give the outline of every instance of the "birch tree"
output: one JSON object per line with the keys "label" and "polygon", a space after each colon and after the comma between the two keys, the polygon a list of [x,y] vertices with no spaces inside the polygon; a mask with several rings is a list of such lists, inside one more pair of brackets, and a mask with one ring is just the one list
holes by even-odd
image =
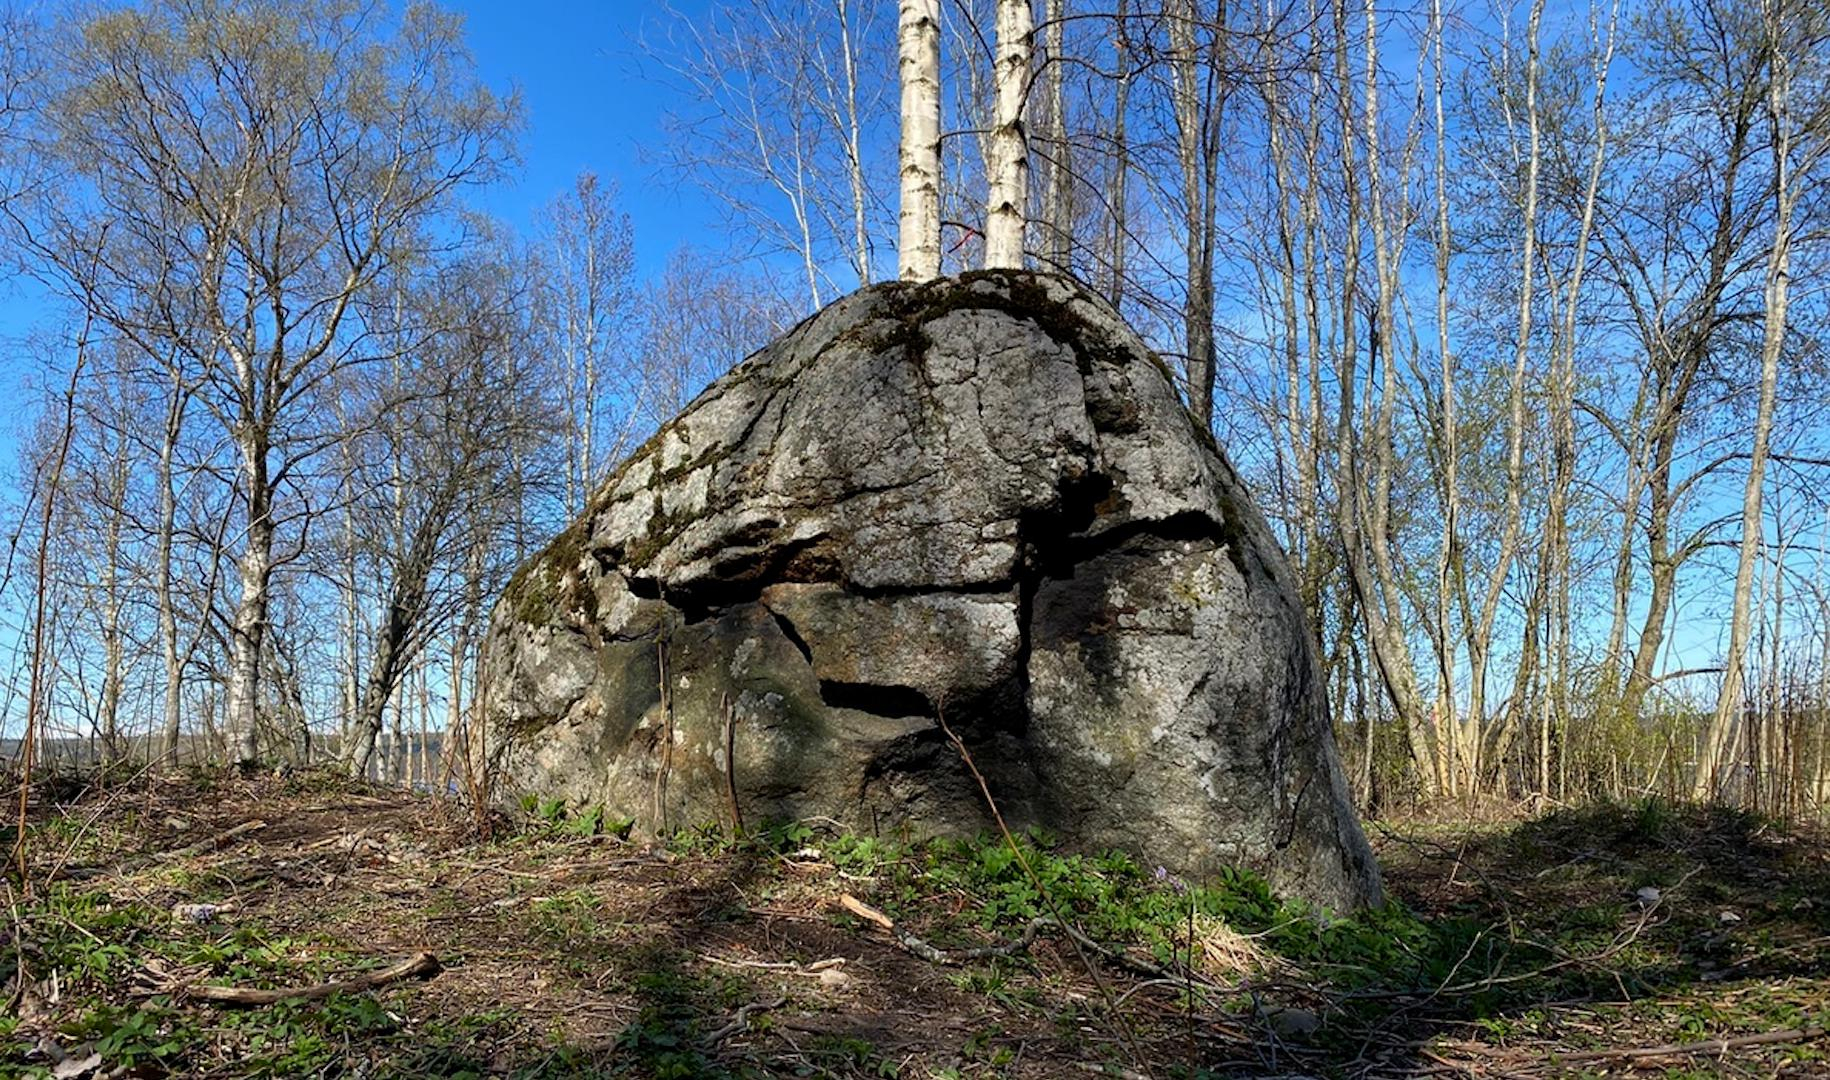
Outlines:
{"label": "birch tree", "polygon": [[1062,274],[1072,271],[1074,241],[1073,170],[1065,81],[1068,59],[1066,50],[1067,0],[1045,0],[1045,105],[1047,120],[1046,178],[1043,192],[1040,224],[1044,231],[1043,256],[1049,269]]}
{"label": "birch tree", "polygon": [[1822,75],[1824,66],[1811,50],[1825,42],[1822,19],[1796,10],[1788,0],[1763,0],[1760,6],[1761,42],[1768,70],[1764,111],[1771,135],[1773,210],[1772,236],[1764,271],[1762,333],[1757,405],[1741,511],[1737,566],[1727,648],[1716,706],[1701,742],[1692,783],[1692,795],[1700,799],[1720,794],[1732,775],[1737,756],[1755,568],[1763,542],[1763,487],[1772,438],[1780,362],[1785,349],[1795,215],[1804,191],[1799,177],[1808,177],[1824,148],[1823,131],[1797,131],[1793,87],[1798,67],[1805,67],[1807,80]]}
{"label": "birch tree", "polygon": [[900,139],[899,143],[900,187],[898,276],[903,280],[924,282],[940,275],[940,47],[939,0],[899,0]]}
{"label": "birch tree", "polygon": [[1129,115],[1133,79],[1130,28],[1131,17],[1130,0],[1117,0],[1113,21],[1113,77],[1109,177],[1106,184],[1109,223],[1107,262],[1109,278],[1107,297],[1115,308],[1122,309],[1125,298],[1128,250],[1131,244],[1129,234],[1130,174]]}
{"label": "birch tree", "polygon": [[989,140],[985,267],[1022,269],[1024,262],[1030,166],[1024,116],[1031,74],[1033,17],[1030,0],[998,0],[996,11],[995,106],[993,125]]}
{"label": "birch tree", "polygon": [[875,246],[883,235],[888,199],[878,133],[888,122],[887,24],[874,16],[878,6],[851,0],[746,0],[690,15],[666,8],[659,34],[644,43],[644,51],[668,72],[679,91],[680,104],[665,118],[671,138],[661,155],[668,168],[695,183],[718,212],[736,250],[745,256],[786,256],[796,261],[808,306],[815,309],[843,286],[868,284],[873,274]]}
{"label": "birch tree", "polygon": [[[1707,399],[1700,400],[1712,357],[1738,321],[1724,315],[1751,303],[1748,271],[1764,261],[1750,246],[1766,208],[1749,190],[1759,166],[1752,164],[1766,94],[1764,60],[1748,43],[1749,14],[1733,7],[1655,5],[1640,18],[1634,59],[1651,74],[1653,91],[1644,95],[1633,119],[1641,125],[1681,116],[1657,137],[1637,138],[1634,157],[1621,163],[1642,179],[1630,195],[1614,194],[1603,203],[1595,244],[1598,266],[1638,350],[1640,386],[1623,431],[1629,487],[1616,566],[1615,623],[1621,633],[1610,632],[1607,681],[1617,688],[1620,712],[1636,717],[1659,677],[1680,571],[1709,542],[1708,528],[1687,529],[1680,510],[1725,462],[1689,453],[1689,442],[1707,418]],[[1624,642],[1629,603],[1643,587],[1643,608],[1630,658]],[[1638,586],[1634,569],[1643,560],[1646,584]]]}
{"label": "birch tree", "polygon": [[583,510],[604,467],[619,459],[630,442],[639,389],[622,378],[630,365],[615,362],[627,353],[636,304],[634,235],[629,216],[616,208],[614,192],[592,172],[579,175],[572,190],[547,205],[544,216],[537,308],[542,335],[566,367],[566,408],[572,423],[567,437],[566,506]]}
{"label": "birch tree", "polygon": [[639,335],[635,350],[644,389],[642,396],[645,421],[651,426],[663,424],[683,410],[708,384],[793,325],[795,307],[782,299],[782,291],[770,281],[717,263],[691,248],[680,248],[646,286],[641,298]]}
{"label": "birch tree", "polygon": [[[366,776],[390,705],[399,724],[405,680],[426,658],[426,647],[462,613],[471,595],[462,566],[501,534],[500,523],[519,512],[514,470],[518,457],[543,449],[545,430],[536,418],[552,414],[537,401],[542,381],[526,353],[530,342],[518,283],[502,261],[479,260],[444,268],[411,292],[413,320],[427,324],[411,348],[411,365],[403,365],[402,395],[374,425],[369,465],[391,475],[355,485],[393,504],[394,530],[370,539],[369,553],[380,600],[367,670],[359,691],[353,737],[345,748],[351,775]],[[387,513],[386,507],[372,507],[363,516],[371,521]]]}
{"label": "birch tree", "polygon": [[[1489,748],[1489,720],[1486,709],[1490,657],[1503,596],[1520,548],[1524,507],[1526,415],[1526,389],[1534,313],[1534,276],[1537,270],[1538,192],[1542,157],[1539,94],[1540,29],[1545,0],[1533,0],[1528,17],[1524,82],[1524,102],[1527,144],[1517,166],[1522,174],[1522,189],[1518,195],[1519,231],[1518,312],[1507,401],[1504,514],[1499,539],[1470,637],[1470,702],[1463,736],[1456,741],[1456,766],[1472,789],[1481,782],[1483,758]],[[1500,101],[1508,101],[1504,89]]]}
{"label": "birch tree", "polygon": [[1219,2],[1214,23],[1207,23],[1196,0],[1178,0],[1166,14],[1170,42],[1171,94],[1176,142],[1176,161],[1180,178],[1183,276],[1183,342],[1189,407],[1203,427],[1210,427],[1213,419],[1213,394],[1217,369],[1214,293],[1215,253],[1220,149],[1219,132],[1226,96],[1226,78],[1221,70],[1226,0]]}
{"label": "birch tree", "polygon": [[[515,106],[474,82],[455,18],[416,6],[382,29],[369,10],[335,0],[316,0],[278,10],[237,0],[164,0],[141,7],[105,10],[67,26],[54,54],[55,107],[46,111],[53,156],[68,185],[38,207],[31,223],[33,245],[98,304],[103,320],[152,355],[175,347],[202,376],[199,398],[237,450],[234,488],[241,511],[226,697],[235,760],[255,762],[263,648],[281,527],[304,527],[301,471],[340,437],[324,426],[321,394],[334,372],[365,362],[365,343],[351,306],[384,268],[426,242],[424,230],[459,186],[491,176],[515,123]],[[82,279],[88,255],[99,272]]]}

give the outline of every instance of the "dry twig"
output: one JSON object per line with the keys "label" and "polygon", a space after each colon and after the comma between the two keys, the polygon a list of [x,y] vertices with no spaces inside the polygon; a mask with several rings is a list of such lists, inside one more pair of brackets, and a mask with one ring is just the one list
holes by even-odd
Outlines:
{"label": "dry twig", "polygon": [[779,1007],[786,1002],[787,998],[784,994],[768,1002],[754,1002],[739,1008],[734,1015],[732,1020],[704,1037],[703,1045],[709,1048],[714,1047],[728,1037],[746,1029],[751,1015],[757,1012],[770,1010]]}
{"label": "dry twig", "polygon": [[388,968],[343,980],[337,980],[294,989],[264,989],[205,985],[170,988],[175,992],[194,1000],[233,1006],[263,1006],[291,1000],[317,1000],[341,992],[352,992],[373,989],[410,978],[429,978],[439,973],[441,965],[434,955],[428,952],[420,952]]}
{"label": "dry twig", "polygon": [[1744,1036],[1719,1038],[1693,1042],[1631,1048],[1620,1048],[1560,1054],[1555,1055],[1558,1064],[1612,1060],[1635,1060],[1663,1057],[1718,1055],[1734,1049],[1809,1041],[1825,1037],[1830,1030],[1822,1026],[1813,1025],[1783,1029]]}

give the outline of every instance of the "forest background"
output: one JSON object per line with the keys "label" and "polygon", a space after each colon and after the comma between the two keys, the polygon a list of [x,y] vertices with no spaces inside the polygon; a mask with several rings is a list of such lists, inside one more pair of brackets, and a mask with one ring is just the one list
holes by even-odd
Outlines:
{"label": "forest background", "polygon": [[[321,0],[284,4],[157,0],[131,8],[77,5],[10,9],[0,42],[0,175],[11,522],[0,594],[0,732],[17,737],[33,717],[45,750],[89,755],[341,759],[356,772],[436,783],[439,736],[464,724],[480,628],[506,576],[571,517],[620,458],[715,376],[825,301],[895,273],[896,9],[885,1],[787,0],[519,14]],[[1820,811],[1830,796],[1830,433],[1823,340],[1830,15],[1802,0],[1380,5],[1312,0],[1043,0],[1028,105],[1031,264],[1077,275],[1110,299],[1172,363],[1192,407],[1227,447],[1289,551],[1318,637],[1340,740],[1360,808],[1486,797],[1554,803],[1651,794],[1720,796],[1783,815]],[[992,86],[991,2],[944,3],[943,270],[979,265]]]}

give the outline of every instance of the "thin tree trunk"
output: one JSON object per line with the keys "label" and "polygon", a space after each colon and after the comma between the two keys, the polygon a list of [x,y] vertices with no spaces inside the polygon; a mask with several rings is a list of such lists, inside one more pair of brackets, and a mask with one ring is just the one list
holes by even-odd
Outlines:
{"label": "thin tree trunk", "polygon": [[31,779],[39,733],[44,720],[41,710],[47,682],[44,671],[47,648],[47,605],[50,535],[54,512],[73,433],[76,391],[85,365],[91,321],[86,317],[64,397],[62,428],[47,480],[41,493],[39,542],[35,560],[35,590],[33,600],[32,648],[25,726],[19,750],[20,771],[13,857],[22,888],[29,897],[32,885],[27,859],[29,797],[32,786]]}
{"label": "thin tree trunk", "polygon": [[[1309,542],[1317,509],[1318,490],[1306,448],[1309,440],[1304,421],[1301,327],[1302,314],[1299,308],[1296,226],[1292,219],[1291,204],[1295,197],[1288,157],[1283,110],[1276,80],[1269,81],[1265,87],[1267,136],[1272,166],[1273,190],[1276,201],[1276,266],[1285,387],[1283,430],[1296,479],[1295,497],[1285,538],[1298,565],[1305,565],[1310,557]],[[1303,598],[1312,625],[1319,633],[1319,623],[1306,591]]]}
{"label": "thin tree trunk", "polygon": [[1443,520],[1437,564],[1436,599],[1438,681],[1437,706],[1438,730],[1449,738],[1452,756],[1454,735],[1458,729],[1456,691],[1457,666],[1456,637],[1450,630],[1453,589],[1452,569],[1459,544],[1460,491],[1458,472],[1460,454],[1456,410],[1455,367],[1449,339],[1449,284],[1451,241],[1447,191],[1446,132],[1444,109],[1443,23],[1440,0],[1431,0],[1430,37],[1433,59],[1435,144],[1434,179],[1436,218],[1434,261],[1436,280],[1436,316],[1440,374],[1439,406],[1441,433]]}
{"label": "thin tree trunk", "polygon": [[1064,88],[1066,64],[1064,51],[1066,0],[1046,0],[1046,102],[1049,119],[1049,163],[1043,201],[1043,219],[1047,234],[1046,260],[1049,269],[1062,273],[1071,273],[1073,228],[1071,199],[1072,177]]}
{"label": "thin tree trunk", "polygon": [[[1300,585],[1306,610],[1319,629],[1323,618],[1323,592],[1326,573],[1322,535],[1324,513],[1321,500],[1325,432],[1323,419],[1324,327],[1321,302],[1325,257],[1320,193],[1324,183],[1318,151],[1323,135],[1322,73],[1318,63],[1311,68],[1305,122],[1302,129],[1304,174],[1299,199],[1299,213],[1302,232],[1302,296],[1307,368],[1307,443],[1301,450],[1300,471],[1306,476],[1309,489],[1316,493],[1316,505],[1306,510],[1303,543],[1304,559]],[[1342,626],[1350,625],[1343,610]],[[1309,15],[1316,18],[1312,0]]]}
{"label": "thin tree trunk", "polygon": [[460,619],[452,638],[449,656],[448,688],[446,708],[446,723],[440,746],[441,793],[448,790],[449,779],[454,775],[454,755],[461,743],[465,697],[464,668],[469,653],[470,620],[466,617]]}
{"label": "thin tree trunk", "polygon": [[1465,726],[1464,755],[1455,765],[1476,785],[1483,769],[1483,753],[1498,727],[1490,727],[1485,712],[1485,687],[1499,608],[1519,549],[1523,518],[1522,509],[1524,474],[1525,384],[1531,349],[1539,174],[1541,159],[1541,125],[1537,99],[1539,72],[1539,32],[1545,0],[1534,0],[1529,14],[1525,109],[1529,133],[1522,204],[1520,286],[1518,325],[1508,397],[1508,429],[1505,507],[1501,534],[1478,617],[1471,660],[1470,710]]}
{"label": "thin tree trunk", "polygon": [[[1189,409],[1204,429],[1211,426],[1216,363],[1214,338],[1213,259],[1215,207],[1214,183],[1219,149],[1212,136],[1218,107],[1211,89],[1218,58],[1211,55],[1205,65],[1196,34],[1198,14],[1194,0],[1181,0],[1168,15],[1173,71],[1173,112],[1175,120],[1177,156],[1181,177],[1184,277],[1183,332]],[[1215,27],[1212,48],[1216,53],[1222,31]]]}
{"label": "thin tree trunk", "polygon": [[901,89],[899,252],[899,278],[908,281],[928,281],[940,275],[940,27],[939,0],[899,0],[899,66]]}
{"label": "thin tree trunk", "polygon": [[1027,101],[1032,53],[1032,14],[1029,0],[997,0],[996,39],[996,108],[990,146],[989,202],[987,207],[985,264],[987,268],[1022,269],[1024,262],[1030,168],[1024,112]]}
{"label": "thin tree trunk", "polygon": [[1346,195],[1345,218],[1340,232],[1345,237],[1338,308],[1340,327],[1338,411],[1335,432],[1337,460],[1336,483],[1336,517],[1349,579],[1365,626],[1374,664],[1420,768],[1420,778],[1426,798],[1442,789],[1441,761],[1428,731],[1400,627],[1387,618],[1383,610],[1381,591],[1368,564],[1365,540],[1361,528],[1363,478],[1360,470],[1356,404],[1359,329],[1356,322],[1359,297],[1361,206],[1356,124],[1348,66],[1349,34],[1345,0],[1335,0],[1333,11],[1335,38],[1334,76],[1342,152],[1341,185]]}
{"label": "thin tree trunk", "polygon": [[[1789,733],[1784,712],[1784,696],[1787,679],[1783,661],[1786,592],[1785,571],[1789,545],[1784,529],[1780,526],[1778,543],[1772,557],[1771,601],[1767,606],[1771,612],[1770,650],[1768,658],[1767,695],[1768,706],[1764,727],[1766,734],[1763,774],[1767,779],[1767,812],[1775,814],[1783,813],[1786,805],[1786,787],[1790,774],[1786,766]],[[1774,519],[1783,523],[1785,515],[1775,496]],[[1760,794],[1756,789],[1756,804]]]}
{"label": "thin tree trunk", "polygon": [[430,745],[432,706],[430,683],[430,661],[422,660],[419,673],[420,721],[418,735],[417,767],[409,766],[408,786],[410,790],[416,782],[429,784],[431,770],[430,759]]}
{"label": "thin tree trunk", "polygon": [[228,751],[234,764],[247,768],[259,762],[258,714],[259,710],[260,660],[267,624],[274,534],[265,432],[246,432],[240,440],[247,530],[243,552],[238,562],[240,594],[233,617],[226,722],[231,741]]}
{"label": "thin tree trunk", "polygon": [[[1400,572],[1392,551],[1392,493],[1395,470],[1394,413],[1399,396],[1396,321],[1401,295],[1398,277],[1405,231],[1389,223],[1380,141],[1383,133],[1378,120],[1378,30],[1376,9],[1370,0],[1365,4],[1365,45],[1367,61],[1364,113],[1369,213],[1375,256],[1377,306],[1368,330],[1373,336],[1368,355],[1371,367],[1378,375],[1378,394],[1372,443],[1372,480],[1370,496],[1364,487],[1354,488],[1355,501],[1370,500],[1358,513],[1365,542],[1372,558],[1371,571],[1386,624],[1395,628],[1405,622]],[[1394,658],[1403,665],[1406,680],[1415,686],[1414,664],[1402,632],[1395,635]],[[1408,131],[1397,172],[1400,177],[1410,177],[1418,127]],[[1438,713],[1435,724],[1440,728],[1449,718]],[[1417,81],[1422,82],[1420,66]]]}
{"label": "thin tree trunk", "polygon": [[161,758],[169,764],[176,764],[182,717],[183,662],[180,652],[174,589],[174,570],[176,531],[175,459],[188,397],[180,377],[174,376],[167,406],[158,459],[158,518],[156,539],[158,627],[164,671]]}
{"label": "thin tree trunk", "polygon": [[588,509],[593,492],[597,466],[594,455],[599,389],[598,355],[599,293],[599,250],[600,224],[596,200],[586,197],[582,191],[579,201],[582,217],[585,265],[583,272],[584,306],[582,314],[581,345],[583,372],[583,399],[580,417],[581,453],[578,501],[572,505],[581,510]]}
{"label": "thin tree trunk", "polygon": [[1732,768],[1736,756],[1735,733],[1744,677],[1742,669],[1748,640],[1753,575],[1762,540],[1762,500],[1764,473],[1770,446],[1779,362],[1786,332],[1793,214],[1799,193],[1791,178],[1792,135],[1790,115],[1788,57],[1779,36],[1778,18],[1770,2],[1765,7],[1773,69],[1769,84],[1767,106],[1774,133],[1773,152],[1777,205],[1764,289],[1765,310],[1759,400],[1742,508],[1740,544],[1728,646],[1717,704],[1701,745],[1691,792],[1698,799],[1721,794],[1725,768]]}
{"label": "thin tree trunk", "polygon": [[1127,125],[1132,76],[1129,31],[1129,0],[1117,0],[1114,24],[1114,44],[1115,56],[1112,137],[1113,154],[1109,201],[1111,220],[1110,284],[1107,296],[1115,310],[1122,310],[1126,291],[1127,253],[1129,243],[1128,184],[1130,167]]}
{"label": "thin tree trunk", "polygon": [[1567,726],[1570,671],[1570,547],[1567,510],[1576,473],[1577,451],[1573,421],[1576,341],[1582,284],[1608,142],[1605,106],[1607,83],[1615,47],[1619,5],[1616,0],[1610,10],[1602,52],[1596,63],[1593,102],[1595,141],[1584,193],[1571,270],[1562,298],[1562,319],[1554,346],[1550,401],[1553,467],[1543,541],[1547,549],[1545,589],[1549,598],[1546,634],[1547,695],[1541,715],[1538,766],[1538,796],[1548,800],[1555,725]]}
{"label": "thin tree trunk", "polygon": [[1680,315],[1675,333],[1666,330],[1662,321],[1645,333],[1644,347],[1654,369],[1653,403],[1646,431],[1646,541],[1649,583],[1646,606],[1636,650],[1621,699],[1623,712],[1636,717],[1650,688],[1665,639],[1677,572],[1695,548],[1688,544],[1673,552],[1669,530],[1683,484],[1674,490],[1671,473],[1677,459],[1681,423],[1714,340],[1720,302],[1727,289],[1738,238],[1737,184],[1762,96],[1743,86],[1732,114],[1722,118],[1729,131],[1721,159],[1720,196],[1704,274],[1695,297]]}
{"label": "thin tree trunk", "polygon": [[128,480],[128,452],[125,425],[117,427],[115,458],[109,469],[108,505],[101,509],[107,515],[102,566],[102,617],[103,671],[97,723],[106,760],[112,763],[120,758],[122,751],[119,727],[125,668],[122,587],[122,529]]}
{"label": "thin tree trunk", "polygon": [[873,278],[871,244],[868,225],[869,193],[864,170],[862,147],[863,125],[860,117],[857,57],[850,17],[852,0],[835,0],[840,36],[840,47],[844,81],[844,111],[847,170],[853,216],[853,264],[860,288],[870,285]]}

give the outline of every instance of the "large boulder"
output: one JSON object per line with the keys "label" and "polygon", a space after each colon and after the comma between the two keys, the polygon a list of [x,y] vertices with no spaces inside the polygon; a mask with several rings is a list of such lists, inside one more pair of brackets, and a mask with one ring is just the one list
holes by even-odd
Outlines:
{"label": "large boulder", "polygon": [[1260,869],[1277,888],[1338,909],[1376,902],[1380,876],[1347,798],[1313,646],[1286,559],[1223,453],[1181,406],[1166,368],[1107,305],[1065,278],[988,271],[922,284],[879,284],[836,302],[720,379],[611,475],[582,516],[517,574],[492,617],[483,672],[483,749],[504,796],[533,791],[634,818],[645,832],[731,819],[733,791],[744,821],[819,816],[895,835],[973,832],[993,824],[977,781],[947,733],[957,734],[1011,826],[1038,825],[1078,846],[1125,848],[1146,864],[1197,877],[1229,863]]}

